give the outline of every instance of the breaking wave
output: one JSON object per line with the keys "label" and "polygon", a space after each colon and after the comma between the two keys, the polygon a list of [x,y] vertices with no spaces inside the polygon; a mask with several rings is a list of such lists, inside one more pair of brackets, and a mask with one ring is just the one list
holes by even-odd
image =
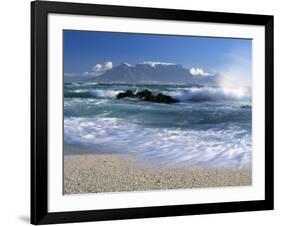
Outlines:
{"label": "breaking wave", "polygon": [[71,98],[114,98],[116,97],[118,93],[123,92],[120,90],[101,90],[95,89],[97,90],[77,90],[69,92],[64,93],[64,97]]}
{"label": "breaking wave", "polygon": [[[201,102],[232,101],[242,101],[251,102],[251,89],[246,87],[224,88],[226,87],[190,87],[188,88],[184,88],[172,89],[164,91],[150,90],[153,92],[158,93],[162,93],[170,96],[182,102]],[[103,98],[112,99],[117,97],[118,93],[126,91],[128,89],[98,89],[100,88],[95,89],[91,89],[87,88],[88,89],[78,89],[65,91],[64,97],[71,98]],[[140,89],[136,91],[141,91]]]}
{"label": "breaking wave", "polygon": [[181,89],[174,91],[169,91],[164,94],[169,95],[183,102],[186,101],[198,102],[209,101],[251,101],[251,90],[247,88],[242,87],[240,88],[235,88],[213,87],[204,87],[196,88],[198,87],[195,87],[186,89]]}

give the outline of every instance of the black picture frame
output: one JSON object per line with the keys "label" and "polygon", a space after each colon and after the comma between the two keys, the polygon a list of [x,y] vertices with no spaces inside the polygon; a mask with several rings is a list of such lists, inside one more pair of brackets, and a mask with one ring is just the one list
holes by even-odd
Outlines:
{"label": "black picture frame", "polygon": [[[274,112],[273,89],[274,85],[273,78],[273,16],[215,12],[165,9],[120,6],[54,2],[35,1],[31,3],[31,224],[44,224],[78,222],[107,220],[141,218],[174,216],[200,214],[206,214],[247,211],[272,210],[274,207],[273,138]],[[130,18],[140,18],[183,21],[192,21],[234,24],[261,25],[265,26],[265,121],[265,200],[233,202],[178,205],[166,206],[131,208],[98,210],[63,212],[48,212],[48,147],[48,76],[47,72],[48,68],[48,48],[47,39],[48,15],[49,13],[65,14],[107,16]]]}

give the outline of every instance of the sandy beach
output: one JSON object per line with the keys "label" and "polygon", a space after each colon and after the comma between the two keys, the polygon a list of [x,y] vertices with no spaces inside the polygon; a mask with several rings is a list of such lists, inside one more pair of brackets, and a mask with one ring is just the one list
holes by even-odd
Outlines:
{"label": "sandy beach", "polygon": [[107,192],[136,191],[152,190],[173,189],[196,188],[234,186],[244,186],[251,185],[251,170],[205,169],[176,168],[168,167],[155,167],[146,165],[136,160],[131,158],[127,155],[115,154],[86,154],[82,155],[64,155],[64,193],[69,194]]}

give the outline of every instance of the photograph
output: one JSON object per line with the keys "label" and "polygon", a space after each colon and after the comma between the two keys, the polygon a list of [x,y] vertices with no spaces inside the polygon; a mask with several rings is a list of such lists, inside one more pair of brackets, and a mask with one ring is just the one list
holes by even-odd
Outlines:
{"label": "photograph", "polygon": [[274,18],[272,14],[252,14],[245,11],[237,12],[182,9],[117,5],[110,5],[68,2],[32,1],[31,6],[31,27],[30,132],[30,216],[30,223],[35,224],[49,224],[181,216],[270,210],[274,208]]}
{"label": "photograph", "polygon": [[63,170],[63,194],[70,194],[142,191],[172,189],[188,189],[236,186],[251,186],[252,182],[252,39],[159,34],[126,33],[101,31],[63,30],[63,133],[64,140],[63,155],[64,159]]}

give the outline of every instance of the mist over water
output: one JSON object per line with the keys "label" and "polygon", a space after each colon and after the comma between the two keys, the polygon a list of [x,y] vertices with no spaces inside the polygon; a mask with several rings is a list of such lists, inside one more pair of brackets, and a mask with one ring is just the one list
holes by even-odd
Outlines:
{"label": "mist over water", "polygon": [[[121,84],[73,83],[64,83],[64,141],[66,145],[76,145],[95,153],[126,153],[142,158],[153,164],[161,164],[177,166],[192,166],[222,168],[251,168],[252,131],[251,124],[252,119],[251,98],[251,89],[245,86],[239,87],[208,86],[190,85],[143,85]],[[136,99],[116,99],[117,93],[129,90],[136,92],[147,89],[156,94],[160,93],[172,96],[180,101],[175,104],[163,104],[147,102]],[[80,149],[76,149],[78,155]]]}

